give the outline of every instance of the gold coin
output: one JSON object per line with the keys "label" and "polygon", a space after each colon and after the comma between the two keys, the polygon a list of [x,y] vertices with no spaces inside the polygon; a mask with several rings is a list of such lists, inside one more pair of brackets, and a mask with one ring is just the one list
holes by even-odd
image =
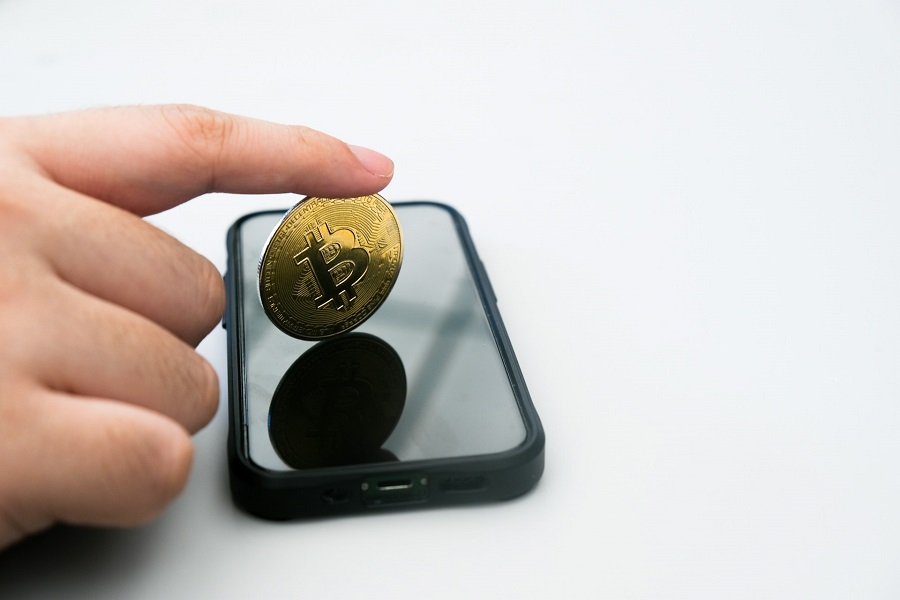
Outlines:
{"label": "gold coin", "polygon": [[265,312],[274,325],[289,335],[306,340],[325,339],[353,329],[371,316],[386,298],[396,280],[402,260],[402,239],[400,227],[392,207],[380,196],[376,194],[353,198],[329,198],[307,197],[287,212],[272,232],[261,255],[258,272],[259,295]]}

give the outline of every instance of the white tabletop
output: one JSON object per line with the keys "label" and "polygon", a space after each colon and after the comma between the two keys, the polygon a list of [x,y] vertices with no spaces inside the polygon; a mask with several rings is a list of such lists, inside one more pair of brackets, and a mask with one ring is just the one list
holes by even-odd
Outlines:
{"label": "white tabletop", "polygon": [[[508,503],[292,523],[268,523],[239,512],[230,502],[225,459],[225,334],[217,328],[199,348],[223,376],[223,405],[213,423],[198,435],[194,472],[186,492],[152,525],[129,531],[57,529],[0,554],[0,597],[137,598],[377,597],[886,598],[900,595],[900,89],[900,8],[887,1],[633,2],[401,2],[0,0],[0,114],[36,113],[101,105],[189,102],[263,118],[309,125],[393,156],[397,175],[384,194],[390,199],[436,199],[452,204],[468,219],[547,435],[546,474],[532,494]],[[225,269],[225,229],[244,212],[292,204],[289,197],[237,197],[215,194],[152,219]]]}

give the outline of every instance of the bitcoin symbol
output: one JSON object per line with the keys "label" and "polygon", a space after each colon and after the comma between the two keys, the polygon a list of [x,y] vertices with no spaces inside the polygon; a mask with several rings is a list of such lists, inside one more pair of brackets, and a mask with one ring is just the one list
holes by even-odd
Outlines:
{"label": "bitcoin symbol", "polygon": [[320,294],[313,299],[317,307],[321,309],[331,304],[339,311],[348,309],[357,297],[353,286],[361,280],[368,267],[369,255],[366,249],[359,246],[354,231],[341,227],[332,232],[326,223],[319,226],[319,237],[313,232],[306,232],[307,248],[292,256],[296,265],[301,267],[305,261],[314,275]]}
{"label": "bitcoin symbol", "polygon": [[396,280],[403,254],[400,225],[390,204],[377,194],[352,198],[305,198],[283,215],[266,242],[258,266],[258,291],[263,310],[273,325],[288,335],[305,340],[321,340],[347,332],[360,325],[382,305]]}

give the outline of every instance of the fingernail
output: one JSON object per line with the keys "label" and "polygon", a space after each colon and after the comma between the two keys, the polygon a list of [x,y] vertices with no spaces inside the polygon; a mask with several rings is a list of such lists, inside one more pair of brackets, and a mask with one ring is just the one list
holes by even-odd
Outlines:
{"label": "fingernail", "polygon": [[364,168],[371,173],[379,177],[387,178],[392,177],[394,169],[393,161],[387,157],[379,153],[367,148],[348,144],[348,146]]}

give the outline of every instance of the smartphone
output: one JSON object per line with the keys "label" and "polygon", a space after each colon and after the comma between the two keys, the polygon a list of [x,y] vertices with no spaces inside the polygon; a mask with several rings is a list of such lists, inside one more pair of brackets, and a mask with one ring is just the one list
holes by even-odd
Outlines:
{"label": "smartphone", "polygon": [[285,334],[268,320],[258,296],[257,271],[262,248],[284,211],[254,213],[240,218],[228,231],[227,310],[223,323],[228,333],[229,432],[228,446],[230,484],[234,503],[253,514],[273,520],[391,509],[493,501],[519,496],[534,487],[544,472],[544,433],[499,314],[497,302],[462,216],[448,205],[430,202],[393,203],[403,235],[404,258],[392,291],[376,312],[353,331],[321,342],[302,341]]}

